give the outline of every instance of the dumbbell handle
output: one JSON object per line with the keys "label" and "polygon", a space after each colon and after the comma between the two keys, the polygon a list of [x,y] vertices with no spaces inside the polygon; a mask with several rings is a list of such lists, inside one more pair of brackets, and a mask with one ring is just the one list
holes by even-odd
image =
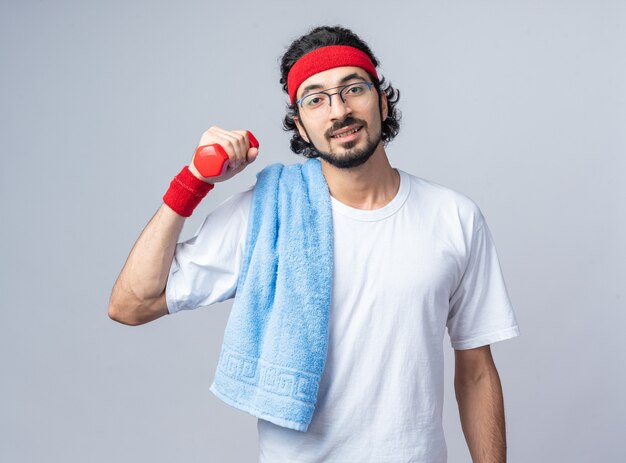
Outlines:
{"label": "dumbbell handle", "polygon": [[[196,149],[193,161],[195,167],[202,176],[206,178],[222,175],[227,170],[229,163],[229,156],[221,145],[216,143],[217,144],[201,145]],[[258,141],[250,131],[247,131],[250,144],[250,147],[258,148],[259,144]]]}

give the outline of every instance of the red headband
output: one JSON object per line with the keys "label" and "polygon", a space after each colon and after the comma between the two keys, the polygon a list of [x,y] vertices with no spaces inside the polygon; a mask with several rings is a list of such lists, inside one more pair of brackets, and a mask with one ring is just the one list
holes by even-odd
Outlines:
{"label": "red headband", "polygon": [[288,74],[288,91],[291,103],[294,103],[297,90],[304,81],[314,74],[334,68],[344,66],[354,66],[362,68],[366,71],[378,81],[378,77],[374,65],[368,55],[361,50],[354,47],[341,45],[332,45],[316,49],[304,55],[293,65]]}

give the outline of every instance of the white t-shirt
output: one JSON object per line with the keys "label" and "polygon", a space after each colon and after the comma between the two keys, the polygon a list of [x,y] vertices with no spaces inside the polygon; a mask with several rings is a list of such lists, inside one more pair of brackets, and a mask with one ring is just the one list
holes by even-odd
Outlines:
{"label": "white t-shirt", "polygon": [[[347,206],[331,196],[334,233],[334,273],[329,328],[328,356],[321,380],[314,414],[307,432],[291,430],[257,418],[261,463],[331,463],[400,462],[443,463],[447,461],[447,451],[442,425],[444,362],[443,337],[447,327],[453,349],[470,349],[518,336],[519,329],[507,292],[492,237],[480,209],[471,199],[451,189],[396,169],[401,179],[399,191],[391,202],[377,210],[361,210]],[[253,186],[230,197],[209,214],[192,239],[177,245],[166,289],[166,299],[170,312],[205,306],[234,297],[244,249]]]}

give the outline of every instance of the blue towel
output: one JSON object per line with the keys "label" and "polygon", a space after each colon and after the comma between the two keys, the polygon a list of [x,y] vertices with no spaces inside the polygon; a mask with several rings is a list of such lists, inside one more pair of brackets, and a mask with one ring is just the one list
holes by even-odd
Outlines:
{"label": "blue towel", "polygon": [[328,345],[328,329],[333,271],[333,235],[330,193],[318,159],[310,159],[302,164],[284,165],[280,163],[269,165],[257,174],[247,232],[247,242],[234,301],[226,327],[220,355],[211,391],[229,405],[286,428],[307,432],[317,400],[318,386],[325,365]]}

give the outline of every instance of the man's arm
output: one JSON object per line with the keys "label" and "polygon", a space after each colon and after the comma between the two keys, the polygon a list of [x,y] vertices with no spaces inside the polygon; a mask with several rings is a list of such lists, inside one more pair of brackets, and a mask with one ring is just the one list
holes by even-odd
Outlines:
{"label": "man's arm", "polygon": [[462,427],[472,459],[473,463],[506,463],[506,440],[503,397],[499,376],[494,363],[489,344],[475,349],[455,350],[455,376],[454,383]]}
{"label": "man's arm", "polygon": [[[185,218],[177,213],[166,204],[162,204],[145,228],[133,247],[125,264],[113,288],[108,307],[108,314],[110,318],[123,324],[138,325],[149,322],[169,313],[166,303],[166,294],[165,289],[176,248],[177,241],[184,224]],[[239,173],[258,157],[258,147],[251,147],[249,139],[250,132],[241,130],[229,131],[213,126],[203,133],[198,146],[216,144],[220,144],[226,152],[229,158],[227,170],[220,175],[204,178],[197,169],[193,161],[195,154],[187,169],[198,179],[210,183],[222,182]]]}
{"label": "man's arm", "polygon": [[165,289],[178,238],[183,227],[185,218],[179,215],[163,203],[147,225],[135,244],[113,288],[109,303],[108,314],[111,319],[127,325],[139,325],[149,322],[169,313],[165,299]]}

